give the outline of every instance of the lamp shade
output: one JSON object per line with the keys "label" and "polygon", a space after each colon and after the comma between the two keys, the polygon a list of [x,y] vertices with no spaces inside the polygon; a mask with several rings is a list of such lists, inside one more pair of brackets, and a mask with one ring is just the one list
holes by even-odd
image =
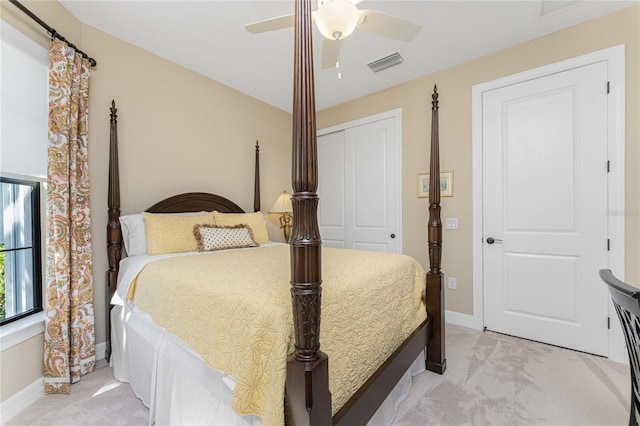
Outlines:
{"label": "lamp shade", "polygon": [[315,19],[317,27],[323,36],[332,40],[340,40],[346,37],[352,33],[356,27],[359,15],[358,10],[352,1],[348,0],[330,0],[322,3],[316,13]]}
{"label": "lamp shade", "polygon": [[270,213],[289,213],[293,212],[291,200],[291,195],[284,191],[277,199],[274,204],[272,208],[270,209]]}

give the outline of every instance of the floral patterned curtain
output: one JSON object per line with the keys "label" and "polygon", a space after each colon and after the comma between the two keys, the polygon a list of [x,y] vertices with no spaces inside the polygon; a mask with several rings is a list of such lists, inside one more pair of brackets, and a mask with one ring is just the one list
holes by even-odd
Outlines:
{"label": "floral patterned curtain", "polygon": [[70,393],[70,384],[79,381],[81,376],[95,370],[95,342],[89,196],[87,135],[89,80],[90,68],[89,62],[64,42],[53,39],[50,48],[49,81],[49,134],[47,202],[47,238],[44,375],[45,393]]}

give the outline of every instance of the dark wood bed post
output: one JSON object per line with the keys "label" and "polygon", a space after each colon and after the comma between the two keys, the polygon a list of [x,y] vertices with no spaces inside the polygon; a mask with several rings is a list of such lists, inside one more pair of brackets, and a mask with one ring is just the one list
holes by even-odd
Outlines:
{"label": "dark wood bed post", "polygon": [[255,153],[255,162],[254,185],[254,212],[257,212],[261,210],[260,181],[259,161],[260,149],[258,140],[256,140]]}
{"label": "dark wood bed post", "polygon": [[319,337],[321,312],[321,241],[317,220],[318,197],[317,192],[317,156],[313,65],[311,5],[309,0],[298,0],[295,4],[294,91],[292,157],[292,178],[293,190],[292,201],[294,221],[290,242],[291,264],[291,295],[295,341],[295,352],[287,359],[286,395],[285,400],[287,423],[297,425],[330,425],[332,420],[331,398],[328,381],[328,358],[320,349]]}
{"label": "dark wood bed post", "polygon": [[442,245],[442,231],[439,177],[440,173],[439,158],[439,142],[438,99],[437,86],[434,86],[434,91],[432,97],[432,119],[430,165],[429,200],[428,243],[429,251],[430,269],[427,275],[427,310],[432,319],[431,323],[432,331],[427,347],[426,369],[442,374],[446,368],[445,350],[444,309],[444,281],[441,269]]}
{"label": "dark wood bed post", "polygon": [[110,138],[109,161],[108,198],[107,248],[108,260],[108,269],[106,275],[106,304],[108,308],[106,312],[106,321],[107,327],[106,334],[106,356],[107,362],[110,358],[111,350],[110,325],[111,299],[116,289],[118,271],[122,250],[122,237],[119,219],[120,213],[120,201],[119,178],[117,134],[117,110],[113,99],[110,110]]}

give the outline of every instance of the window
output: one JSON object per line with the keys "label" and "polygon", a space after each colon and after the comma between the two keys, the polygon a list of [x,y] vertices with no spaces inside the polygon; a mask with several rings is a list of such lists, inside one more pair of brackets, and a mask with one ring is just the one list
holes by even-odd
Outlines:
{"label": "window", "polygon": [[32,332],[40,327],[30,327],[37,322],[41,324],[43,301],[42,271],[41,218],[45,216],[44,202],[41,213],[41,197],[47,177],[48,113],[48,49],[0,18],[0,85],[2,92],[0,99],[0,232],[0,325],[1,351],[32,336]]}
{"label": "window", "polygon": [[40,218],[40,184],[36,182],[0,177],[0,208],[2,212],[0,216],[0,227],[2,231],[0,235],[0,326],[35,313],[42,311],[41,247]]}

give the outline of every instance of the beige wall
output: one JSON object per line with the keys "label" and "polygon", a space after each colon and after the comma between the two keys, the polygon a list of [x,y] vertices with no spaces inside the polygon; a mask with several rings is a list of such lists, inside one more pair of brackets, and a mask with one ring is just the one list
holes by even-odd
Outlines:
{"label": "beige wall", "polygon": [[42,377],[44,335],[40,334],[25,341],[2,352],[0,360],[0,402],[5,400]]}
{"label": "beige wall", "polygon": [[[109,107],[113,98],[118,109],[121,207],[122,214],[138,212],[163,198],[182,192],[197,191],[214,192],[232,199],[247,211],[253,211],[254,152],[256,139],[261,143],[262,211],[266,213],[282,190],[290,190],[291,115],[223,85],[142,50],[79,22],[56,1],[22,1],[28,8],[97,61],[97,67],[92,69],[90,85],[89,162],[91,192],[94,292],[97,344],[105,341],[106,320],[105,297],[107,194],[109,131]],[[42,345],[34,345],[31,339],[0,354],[2,391],[0,397],[3,401],[42,375]],[[48,46],[48,35],[7,1],[2,1],[0,11],[4,19],[44,46]],[[33,354],[34,348],[40,361],[34,365],[30,357],[15,356],[21,353]],[[283,240],[281,230],[271,226],[273,240]],[[25,374],[10,374],[21,370]]]}
{"label": "beige wall", "polygon": [[444,275],[457,277],[457,290],[446,290],[446,306],[448,310],[473,315],[472,271],[472,86],[491,80],[620,44],[626,44],[626,211],[626,280],[640,285],[640,217],[640,176],[638,164],[640,153],[640,131],[639,127],[640,105],[640,5],[617,13],[508,49],[467,62],[392,88],[318,113],[318,130],[327,127],[396,108],[403,109],[403,232],[404,252],[417,258],[423,266],[428,267],[426,228],[428,213],[427,199],[416,198],[416,173],[428,171],[431,95],[435,83],[440,94],[440,114],[441,170],[454,169],[454,197],[442,199],[442,217],[459,217],[459,230],[444,230],[443,267]]}

